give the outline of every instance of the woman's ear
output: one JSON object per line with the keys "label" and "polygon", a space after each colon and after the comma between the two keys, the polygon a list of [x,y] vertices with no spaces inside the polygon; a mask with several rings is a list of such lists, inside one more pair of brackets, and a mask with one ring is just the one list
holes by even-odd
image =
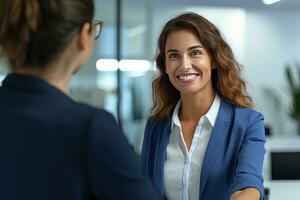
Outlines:
{"label": "woman's ear", "polygon": [[91,37],[93,37],[92,33],[92,29],[91,24],[86,22],[82,27],[79,32],[77,40],[77,45],[78,43],[79,48],[84,49],[86,49],[90,43]]}
{"label": "woman's ear", "polygon": [[168,73],[168,69],[166,65],[166,63],[164,67],[166,69],[164,70],[167,75]]}

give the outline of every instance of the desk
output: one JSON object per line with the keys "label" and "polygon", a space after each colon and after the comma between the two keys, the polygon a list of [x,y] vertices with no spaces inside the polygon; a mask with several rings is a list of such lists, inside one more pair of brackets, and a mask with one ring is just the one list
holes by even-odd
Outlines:
{"label": "desk", "polygon": [[281,180],[279,181],[275,180],[277,181],[265,181],[264,183],[265,187],[269,188],[270,191],[269,196],[269,200],[299,200],[300,198],[300,180],[294,180],[296,181],[290,180]]}
{"label": "desk", "polygon": [[264,186],[270,189],[269,200],[300,200],[300,180],[271,180],[270,154],[272,151],[281,152],[300,152],[300,137],[294,137],[267,137],[266,148],[266,153],[263,171],[263,174],[265,179]]}
{"label": "desk", "polygon": [[[267,180],[271,180],[271,171],[270,154],[272,151],[279,152],[300,152],[300,137],[267,137],[266,140],[266,152],[264,165],[263,170],[263,175],[266,181]],[[299,199],[300,200],[300,196]]]}

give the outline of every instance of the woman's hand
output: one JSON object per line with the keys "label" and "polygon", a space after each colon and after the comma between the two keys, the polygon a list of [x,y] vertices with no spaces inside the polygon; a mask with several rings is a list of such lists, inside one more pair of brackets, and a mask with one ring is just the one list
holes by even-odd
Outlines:
{"label": "woman's hand", "polygon": [[231,200],[259,200],[260,198],[260,192],[255,188],[246,188],[246,189],[238,191],[234,193],[233,194],[230,199]]}

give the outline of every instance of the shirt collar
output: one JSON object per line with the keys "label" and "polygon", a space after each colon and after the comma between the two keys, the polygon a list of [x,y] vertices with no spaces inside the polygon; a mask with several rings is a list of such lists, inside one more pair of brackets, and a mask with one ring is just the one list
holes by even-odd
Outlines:
{"label": "shirt collar", "polygon": [[213,128],[215,124],[215,123],[218,113],[220,105],[220,97],[216,94],[213,102],[210,108],[206,114],[205,115],[210,123]]}
{"label": "shirt collar", "polygon": [[179,110],[181,106],[181,102],[180,98],[173,112],[172,118],[171,129],[171,131],[174,127],[175,126],[181,127],[179,117],[178,113],[179,115]]}
{"label": "shirt collar", "polygon": [[[220,97],[216,94],[213,102],[210,108],[206,114],[202,117],[205,119],[209,122],[212,127],[214,127],[215,123],[218,113],[221,101],[220,102]],[[179,118],[179,110],[181,106],[181,100],[179,100],[173,112],[172,117],[171,130],[176,126],[181,127],[180,121]],[[200,123],[200,120],[199,121]]]}

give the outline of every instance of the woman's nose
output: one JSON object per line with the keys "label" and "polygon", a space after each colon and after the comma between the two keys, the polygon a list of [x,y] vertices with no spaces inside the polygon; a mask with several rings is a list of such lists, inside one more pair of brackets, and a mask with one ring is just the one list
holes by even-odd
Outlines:
{"label": "woman's nose", "polygon": [[184,70],[185,71],[189,71],[187,70],[191,69],[192,65],[191,60],[188,56],[184,55],[186,56],[182,56],[181,62],[181,66]]}

